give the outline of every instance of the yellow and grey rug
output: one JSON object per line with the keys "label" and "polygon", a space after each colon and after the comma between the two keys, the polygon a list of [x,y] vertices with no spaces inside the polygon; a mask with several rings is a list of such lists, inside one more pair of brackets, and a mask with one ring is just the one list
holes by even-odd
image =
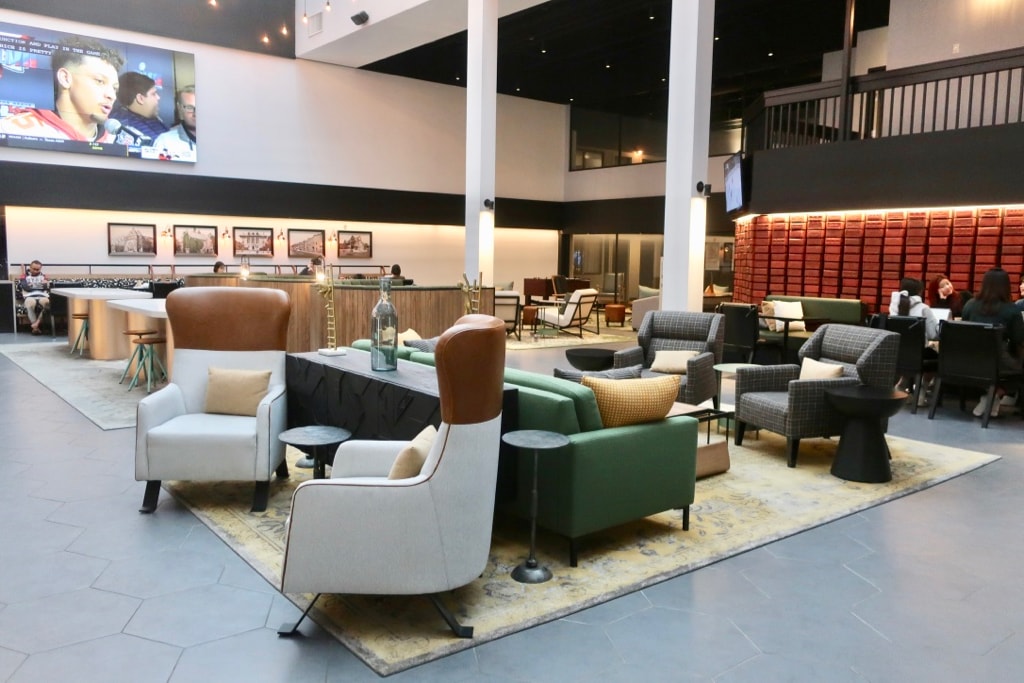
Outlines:
{"label": "yellow and grey rug", "polygon": [[[839,480],[829,473],[836,442],[823,439],[804,439],[797,469],[787,468],[783,438],[762,430],[758,439],[748,437],[743,447],[730,446],[732,466],[728,472],[699,481],[689,532],[682,532],[679,511],[670,511],[588,537],[582,542],[578,568],[568,567],[566,540],[539,532],[537,559],[552,570],[555,578],[541,585],[520,585],[508,574],[527,555],[529,526],[521,520],[500,518],[496,521],[489,566],[478,580],[444,598],[462,622],[475,628],[473,640],[455,638],[429,602],[423,597],[322,596],[311,613],[314,619],[379,674],[387,675],[580,610],[776,540],[936,484],[997,460],[997,456],[889,436],[894,481],[884,484],[863,484]],[[168,483],[169,490],[274,585],[279,586],[285,523],[294,486],[309,476],[309,470],[294,470],[290,481],[273,483],[271,503],[265,513],[249,513],[252,484]],[[289,595],[304,610],[313,595]]]}

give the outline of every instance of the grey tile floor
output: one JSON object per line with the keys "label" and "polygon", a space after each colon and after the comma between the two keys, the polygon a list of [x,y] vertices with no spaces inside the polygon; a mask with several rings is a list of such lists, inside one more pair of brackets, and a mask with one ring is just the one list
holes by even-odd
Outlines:
{"label": "grey tile floor", "polygon": [[[394,681],[840,681],[1019,681],[1024,667],[1024,538],[1022,534],[1024,425],[1020,418],[999,418],[986,430],[967,415],[948,407],[934,421],[905,411],[892,420],[890,432],[928,442],[951,444],[1001,455],[1001,461],[931,489],[848,517],[562,619],[390,677]],[[299,615],[296,609],[173,499],[164,494],[157,515],[138,515],[143,486],[133,480],[133,430],[102,431],[10,362],[0,356],[0,665],[0,680],[12,682],[322,682],[374,680],[379,677],[310,621],[302,627],[304,638],[278,639],[276,626]],[[553,365],[565,366],[562,349],[509,352],[509,365],[548,372]],[[23,335],[0,335],[0,344],[33,340]]]}

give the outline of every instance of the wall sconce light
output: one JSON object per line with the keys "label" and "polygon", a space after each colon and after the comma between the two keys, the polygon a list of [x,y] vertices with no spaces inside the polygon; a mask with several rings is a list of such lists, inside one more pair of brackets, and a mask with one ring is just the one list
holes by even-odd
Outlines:
{"label": "wall sconce light", "polygon": [[283,230],[284,229],[279,229],[279,231],[276,237],[277,240],[281,241],[285,240],[285,236]]}
{"label": "wall sconce light", "polygon": [[700,181],[696,185],[696,190],[699,195],[706,197],[710,197],[711,193],[711,184]]}
{"label": "wall sconce light", "polygon": [[332,10],[330,0],[327,0],[326,3],[325,10],[329,12]]}
{"label": "wall sconce light", "polygon": [[369,19],[369,15],[364,11],[360,11],[350,17],[354,24],[358,26],[363,25],[367,23]]}
{"label": "wall sconce light", "polygon": [[337,235],[336,231],[329,233],[327,237],[327,242],[328,244],[332,244],[336,243],[337,239]]}
{"label": "wall sconce light", "polygon": [[170,228],[169,227],[165,227],[160,233],[161,237],[168,238],[172,236],[172,232]]}
{"label": "wall sconce light", "polygon": [[227,228],[225,228],[221,234],[222,239],[228,239],[230,236],[229,232]]}
{"label": "wall sconce light", "polygon": [[483,200],[483,204],[486,209],[494,211],[495,206],[495,200],[487,198]]}

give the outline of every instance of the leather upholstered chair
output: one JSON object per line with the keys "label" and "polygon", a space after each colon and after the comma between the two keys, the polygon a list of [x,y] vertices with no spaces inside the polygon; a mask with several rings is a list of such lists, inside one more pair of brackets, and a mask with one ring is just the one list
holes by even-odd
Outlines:
{"label": "leather upholstered chair", "polygon": [[663,374],[650,369],[658,350],[682,350],[695,351],[700,353],[688,361],[686,374],[682,375],[677,401],[696,405],[711,398],[718,403],[718,384],[713,366],[722,361],[725,326],[723,315],[716,313],[669,311],[648,311],[644,318],[637,335],[638,346],[616,351],[614,355],[614,368],[643,365],[642,377],[654,377]]}
{"label": "leather upholstered chair", "polygon": [[[161,480],[255,481],[253,511],[266,509],[270,477],[276,472],[279,477],[288,477],[284,445],[277,437],[287,426],[285,387],[285,354],[290,305],[289,296],[281,290],[226,287],[191,287],[174,290],[167,298],[166,310],[175,341],[172,378],[168,385],[139,401],[136,432],[136,480],[148,482],[141,511],[150,513],[156,509]],[[209,369],[271,371],[267,394],[258,403],[255,416],[206,413]]]}
{"label": "leather upholstered chair", "polygon": [[841,434],[842,418],[826,399],[824,392],[831,387],[860,384],[891,389],[894,381],[900,340],[898,333],[872,328],[838,324],[827,324],[820,327],[798,351],[799,359],[809,358],[825,363],[842,365],[842,376],[826,379],[799,379],[802,366],[794,364],[740,367],[736,373],[735,396],[736,431],[735,444],[741,446],[747,424],[784,435],[787,439],[789,467],[795,467],[800,440],[804,437],[827,437]]}
{"label": "leather upholstered chair", "polygon": [[[464,586],[479,577],[487,565],[490,549],[499,450],[505,350],[505,325],[500,319],[484,314],[465,315],[440,336],[434,353],[440,399],[441,423],[420,471],[409,478],[388,479],[393,463],[408,442],[394,441],[347,441],[337,449],[330,479],[304,481],[294,492],[288,526],[281,588],[282,592],[390,595],[429,595],[455,634],[470,637],[473,628],[461,626],[435,595]],[[293,632],[297,625],[289,625],[287,632]]]}

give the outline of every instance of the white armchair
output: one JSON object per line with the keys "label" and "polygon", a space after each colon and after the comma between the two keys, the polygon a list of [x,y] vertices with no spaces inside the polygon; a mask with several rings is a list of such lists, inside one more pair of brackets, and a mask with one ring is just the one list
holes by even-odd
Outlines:
{"label": "white armchair", "polygon": [[[505,324],[496,317],[476,314],[464,316],[438,338],[435,354],[442,421],[420,471],[409,478],[389,479],[389,471],[407,442],[383,441],[349,441],[338,447],[330,479],[305,481],[295,490],[287,531],[281,591],[291,593],[324,593],[394,595],[428,594],[456,635],[470,638],[473,628],[460,625],[435,594],[464,586],[477,578],[485,568],[489,556],[499,449],[505,346]],[[295,633],[298,623],[283,626],[279,634]]]}
{"label": "white armchair", "polygon": [[[194,287],[175,290],[167,298],[168,319],[175,338],[172,383],[139,401],[137,410],[135,480],[147,482],[141,512],[152,513],[157,507],[161,480],[224,481],[255,481],[253,512],[266,509],[271,474],[288,477],[284,445],[277,436],[288,427],[285,391],[285,349],[290,308],[288,295],[280,290],[219,287]],[[270,371],[268,387],[252,415],[206,413],[209,369]]]}
{"label": "white armchair", "polygon": [[515,334],[516,338],[521,340],[521,311],[522,309],[519,292],[515,291],[508,291],[496,290],[494,293],[494,315],[505,322],[506,334]]}
{"label": "white armchair", "polygon": [[[539,308],[536,315],[536,319],[539,323],[578,335],[582,338],[585,326],[589,321],[597,300],[598,290],[591,288],[574,290],[562,307],[552,306]],[[586,330],[592,332],[599,333],[599,321],[597,330]]]}

